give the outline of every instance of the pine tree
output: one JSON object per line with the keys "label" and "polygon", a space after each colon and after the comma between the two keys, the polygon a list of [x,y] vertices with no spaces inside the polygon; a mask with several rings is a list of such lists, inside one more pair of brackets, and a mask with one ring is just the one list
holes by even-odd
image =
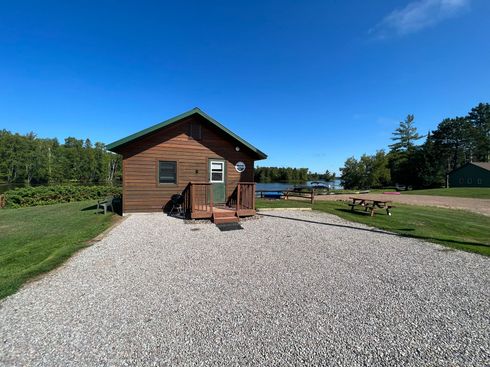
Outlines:
{"label": "pine tree", "polygon": [[404,152],[411,151],[415,146],[414,142],[424,137],[417,133],[417,129],[414,125],[414,115],[409,114],[405,120],[406,121],[401,121],[399,126],[393,134],[392,140],[397,142],[389,146],[393,152]]}
{"label": "pine tree", "polygon": [[473,128],[473,137],[475,149],[473,153],[475,160],[488,162],[490,159],[490,104],[486,103],[481,103],[471,110],[468,115],[468,119]]}

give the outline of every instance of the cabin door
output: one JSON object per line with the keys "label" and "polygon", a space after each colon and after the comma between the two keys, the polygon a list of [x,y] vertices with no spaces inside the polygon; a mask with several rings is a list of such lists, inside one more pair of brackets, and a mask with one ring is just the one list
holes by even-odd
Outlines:
{"label": "cabin door", "polygon": [[209,159],[209,181],[212,185],[213,199],[215,203],[226,203],[226,182],[225,161],[223,160]]}

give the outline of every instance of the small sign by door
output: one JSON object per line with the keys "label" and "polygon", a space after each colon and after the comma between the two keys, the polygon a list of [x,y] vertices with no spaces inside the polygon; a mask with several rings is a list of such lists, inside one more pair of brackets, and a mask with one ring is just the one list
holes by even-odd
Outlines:
{"label": "small sign by door", "polygon": [[246,167],[245,163],[241,161],[240,161],[235,164],[235,168],[237,172],[241,173],[245,171]]}

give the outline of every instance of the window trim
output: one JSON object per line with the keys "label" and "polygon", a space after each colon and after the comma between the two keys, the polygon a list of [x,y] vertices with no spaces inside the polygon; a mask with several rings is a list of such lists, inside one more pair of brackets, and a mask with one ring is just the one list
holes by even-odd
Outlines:
{"label": "window trim", "polygon": [[[179,161],[177,160],[161,159],[156,159],[156,180],[157,186],[167,186],[165,187],[172,186],[177,186],[179,182],[178,177],[179,177],[178,172],[179,174]],[[175,163],[175,182],[169,183],[171,182],[167,182],[161,183],[160,180],[160,162],[173,163]]]}
{"label": "window trim", "polygon": [[[225,160],[211,159],[209,161],[209,182],[212,183],[225,183],[225,170],[226,162]],[[212,171],[212,165],[214,162],[217,163],[221,164],[222,168],[221,171],[222,175],[222,179],[220,181],[214,180],[212,178],[213,169]]]}

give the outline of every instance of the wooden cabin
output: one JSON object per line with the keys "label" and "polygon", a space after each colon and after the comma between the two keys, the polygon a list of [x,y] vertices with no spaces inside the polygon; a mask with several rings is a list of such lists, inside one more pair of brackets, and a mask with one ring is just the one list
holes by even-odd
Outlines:
{"label": "wooden cabin", "polygon": [[469,162],[458,168],[454,170],[449,173],[449,187],[490,187],[490,162]]}
{"label": "wooden cabin", "polygon": [[183,209],[185,216],[189,218],[208,218],[218,222],[229,222],[236,221],[242,216],[255,215],[254,161],[267,158],[265,154],[232,132],[197,107],[189,111],[107,145],[108,150],[123,155],[123,213],[168,211],[171,207],[171,196],[177,194],[182,194],[184,198]]}

